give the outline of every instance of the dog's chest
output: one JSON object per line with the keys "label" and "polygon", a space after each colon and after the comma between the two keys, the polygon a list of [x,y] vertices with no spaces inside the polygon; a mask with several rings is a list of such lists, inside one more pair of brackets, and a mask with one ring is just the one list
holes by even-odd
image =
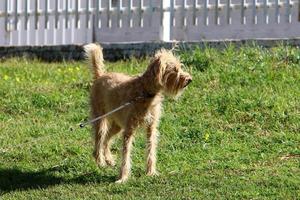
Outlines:
{"label": "dog's chest", "polygon": [[147,111],[144,115],[143,118],[143,122],[147,124],[151,124],[156,120],[158,120],[155,118],[159,118],[161,109],[160,109],[161,107],[159,102],[158,104],[152,105]]}
{"label": "dog's chest", "polygon": [[160,109],[161,105],[159,100],[161,100],[161,98],[154,98],[156,99],[151,99],[151,101],[145,101],[135,104],[135,106],[133,106],[131,112],[126,112],[129,114],[128,119],[131,119],[139,124],[139,125],[146,124],[150,125],[151,124],[155,121],[156,121],[157,116],[159,119],[160,113]]}
{"label": "dog's chest", "polygon": [[153,114],[149,111],[145,114],[143,121],[145,122],[143,123],[150,124],[152,123],[154,118]]}

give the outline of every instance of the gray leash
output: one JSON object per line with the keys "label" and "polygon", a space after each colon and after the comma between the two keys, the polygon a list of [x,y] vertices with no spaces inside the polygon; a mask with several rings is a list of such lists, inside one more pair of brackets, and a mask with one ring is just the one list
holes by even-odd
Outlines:
{"label": "gray leash", "polygon": [[148,98],[150,97],[154,97],[152,96],[140,96],[130,101],[125,103],[118,107],[103,115],[99,116],[95,118],[79,124],[80,128],[84,128],[87,124],[93,123],[112,114],[126,107],[140,99]]}
{"label": "gray leash", "polygon": [[128,102],[111,111],[103,115],[97,117],[88,121],[80,123],[79,127],[80,125],[80,129],[81,128],[85,127],[87,124],[93,123],[112,114],[115,112],[117,112],[117,111],[122,109],[127,106],[131,104],[133,102]]}

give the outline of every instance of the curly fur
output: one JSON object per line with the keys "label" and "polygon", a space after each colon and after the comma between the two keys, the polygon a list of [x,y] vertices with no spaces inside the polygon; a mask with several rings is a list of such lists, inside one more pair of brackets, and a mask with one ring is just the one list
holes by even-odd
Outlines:
{"label": "curly fur", "polygon": [[182,64],[178,58],[169,50],[162,49],[156,52],[145,72],[141,75],[132,77],[124,74],[105,72],[104,67],[102,49],[99,44],[89,44],[84,47],[87,59],[93,70],[94,81],[91,90],[91,117],[94,118],[104,114],[139,96],[145,96],[144,99],[137,101],[123,109],[93,124],[94,132],[94,156],[98,165],[103,166],[107,164],[114,165],[114,160],[110,150],[110,145],[113,136],[122,131],[123,139],[122,161],[119,180],[116,182],[121,183],[127,180],[129,175],[131,162],[130,157],[132,146],[134,131],[139,125],[145,125],[147,132],[147,174],[151,176],[156,174],[156,151],[158,131],[157,132],[161,110],[161,105],[164,95],[178,96],[191,81],[192,77],[181,69]]}

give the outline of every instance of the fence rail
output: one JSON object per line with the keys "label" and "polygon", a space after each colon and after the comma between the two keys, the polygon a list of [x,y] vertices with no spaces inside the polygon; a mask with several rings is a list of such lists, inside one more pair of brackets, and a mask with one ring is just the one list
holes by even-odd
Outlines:
{"label": "fence rail", "polygon": [[0,46],[6,46],[13,45],[17,46],[24,45],[46,45],[79,44],[95,41],[106,42],[162,41],[179,40],[189,41],[235,39],[288,38],[300,38],[300,7],[299,0],[21,0],[0,0]]}

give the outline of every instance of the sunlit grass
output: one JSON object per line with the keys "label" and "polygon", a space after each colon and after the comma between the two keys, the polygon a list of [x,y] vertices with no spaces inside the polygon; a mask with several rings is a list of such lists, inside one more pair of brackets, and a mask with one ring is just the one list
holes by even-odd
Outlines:
{"label": "sunlit grass", "polygon": [[[1,199],[84,199],[228,199],[298,199],[300,192],[299,160],[300,151],[300,49],[282,46],[270,49],[265,49],[258,47],[245,47],[238,49],[231,46],[223,50],[209,49],[178,53],[186,65],[185,67],[193,76],[193,82],[178,101],[166,98],[160,126],[160,138],[158,152],[158,163],[159,177],[151,178],[145,176],[145,139],[142,130],[138,131],[134,146],[132,175],[128,183],[119,186],[113,183],[118,175],[120,139],[113,145],[113,151],[117,156],[117,168],[97,168],[91,156],[92,148],[90,128],[78,129],[78,123],[88,118],[89,110],[89,90],[91,83],[91,73],[84,62],[47,63],[36,60],[29,60],[18,58],[0,61],[0,189]],[[114,63],[107,63],[107,70],[133,74],[142,73],[149,61],[133,59]]]}

